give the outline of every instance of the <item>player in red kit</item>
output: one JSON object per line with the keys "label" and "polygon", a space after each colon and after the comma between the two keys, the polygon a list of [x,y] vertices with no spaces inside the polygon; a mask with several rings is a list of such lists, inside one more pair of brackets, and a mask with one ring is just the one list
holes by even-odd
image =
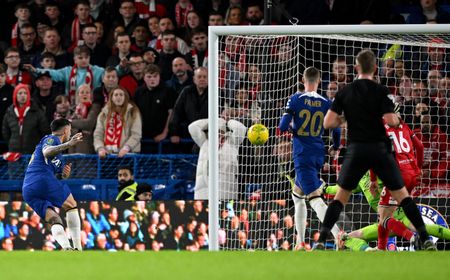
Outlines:
{"label": "player in red kit", "polygon": [[[418,182],[418,179],[421,174],[421,169],[423,162],[424,148],[422,143],[405,122],[402,119],[397,127],[385,126],[387,134],[391,140],[396,157],[405,186],[410,194]],[[392,197],[388,189],[383,186],[378,209],[380,220],[378,227],[378,250],[385,250],[389,236],[390,231],[410,241],[414,234],[401,222],[393,218],[393,213],[397,208],[398,204]],[[376,179],[370,184],[378,190]]]}

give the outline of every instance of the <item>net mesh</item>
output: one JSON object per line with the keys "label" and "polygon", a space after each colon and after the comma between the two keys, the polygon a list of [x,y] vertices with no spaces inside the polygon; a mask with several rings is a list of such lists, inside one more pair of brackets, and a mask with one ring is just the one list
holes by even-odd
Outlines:
{"label": "net mesh", "polygon": [[[447,226],[450,189],[448,177],[449,148],[447,143],[449,111],[447,98],[450,87],[450,80],[446,77],[449,63],[450,38],[448,34],[397,34],[357,35],[353,34],[325,35],[290,36],[261,35],[255,36],[219,36],[219,61],[217,65],[219,74],[219,115],[226,120],[231,119],[238,120],[248,128],[254,123],[263,123],[269,130],[270,136],[266,144],[259,146],[252,145],[247,138],[240,144],[237,165],[234,169],[224,168],[224,162],[231,164],[234,160],[232,153],[222,153],[219,158],[219,170],[220,192],[229,193],[220,203],[220,218],[219,245],[222,250],[291,250],[295,245],[294,209],[291,197],[291,181],[295,176],[291,159],[291,139],[289,135],[279,133],[276,129],[289,96],[302,89],[301,80],[305,67],[314,66],[321,70],[321,82],[318,93],[332,99],[337,91],[355,78],[354,61],[359,50],[370,48],[378,58],[377,80],[389,88],[392,99],[399,103],[402,117],[408,125],[420,135],[424,144],[424,157],[423,175],[418,185],[413,191],[416,201],[432,207],[442,215],[441,225]],[[362,194],[353,195],[339,224],[347,232],[369,225],[377,221],[377,216],[367,203]],[[327,156],[320,175],[329,186],[336,183],[340,161],[338,157]],[[318,237],[319,221],[308,205],[308,220],[306,240],[311,246]],[[431,134],[423,133],[426,126],[421,115],[431,115]],[[331,143],[331,134],[326,130],[323,137],[326,151]],[[449,245],[441,238],[438,244],[441,248]],[[342,135],[341,145],[345,148],[345,128]],[[230,175],[235,179],[231,182],[222,182]],[[398,239],[396,245],[402,247],[402,240]],[[425,216],[427,210],[420,209]],[[232,174],[224,174],[233,169]]]}

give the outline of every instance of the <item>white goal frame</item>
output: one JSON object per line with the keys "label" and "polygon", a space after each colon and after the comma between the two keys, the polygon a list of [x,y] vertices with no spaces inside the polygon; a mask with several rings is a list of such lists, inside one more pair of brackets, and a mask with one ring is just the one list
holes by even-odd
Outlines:
{"label": "white goal frame", "polygon": [[219,226],[219,211],[218,188],[219,176],[218,153],[215,151],[218,146],[218,123],[219,113],[217,109],[219,108],[219,74],[218,70],[219,44],[219,36],[224,35],[295,35],[297,36],[318,34],[322,35],[331,34],[336,35],[343,34],[415,34],[450,33],[450,24],[436,24],[428,25],[424,24],[422,25],[344,25],[290,26],[212,26],[208,27],[208,85],[209,131],[209,219],[209,251],[215,251],[219,250],[219,242],[218,238]]}

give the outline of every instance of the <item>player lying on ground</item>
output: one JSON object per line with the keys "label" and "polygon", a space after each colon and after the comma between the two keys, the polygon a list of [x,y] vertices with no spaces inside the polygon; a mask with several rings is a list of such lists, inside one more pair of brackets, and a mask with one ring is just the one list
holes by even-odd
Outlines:
{"label": "player lying on ground", "polygon": [[[319,174],[324,162],[324,144],[322,138],[324,117],[331,105],[331,101],[323,97],[317,93],[318,86],[320,81],[320,71],[313,67],[308,67],[303,74],[303,80],[305,87],[305,93],[298,92],[291,96],[286,107],[286,111],[281,118],[279,126],[281,132],[285,132],[291,129],[291,122],[293,119],[293,155],[295,170],[295,186],[292,194],[295,210],[295,225],[297,233],[297,242],[296,249],[304,248],[306,225],[307,211],[306,207],[305,196],[308,199],[311,206],[316,213],[320,221],[323,221],[327,206],[320,195],[320,188],[323,184],[319,179]],[[340,142],[340,129],[338,128],[333,130],[333,137],[334,149],[337,150]],[[338,239],[339,229],[335,224],[331,231],[336,240]]]}
{"label": "player lying on ground", "polygon": [[76,202],[71,193],[67,185],[60,182],[54,174],[61,174],[62,178],[66,179],[70,176],[71,170],[71,164],[63,164],[62,152],[72,146],[74,146],[82,141],[82,133],[77,133],[70,139],[71,129],[71,123],[66,119],[58,119],[51,122],[51,128],[52,134],[44,136],[36,147],[28,165],[25,175],[22,192],[25,201],[44,221],[50,224],[52,235],[64,250],[72,250],[69,240],[65,232],[62,219],[56,211],[54,207],[63,208],[66,212],[67,225],[69,233],[72,238],[73,247],[78,250],[82,251],[80,231],[81,229],[79,215]]}
{"label": "player lying on ground", "polygon": [[[354,231],[342,237],[345,247],[346,247],[353,251],[365,251],[370,249],[368,242],[377,240],[378,236],[378,223],[375,223]],[[357,188],[352,192],[357,193],[362,192],[370,206],[374,211],[378,212],[378,204],[380,200],[380,195],[383,188],[383,183],[379,178],[377,182],[380,189],[376,192],[371,192],[370,186],[371,184],[371,180],[369,172],[367,172],[360,181]],[[393,222],[400,222],[401,225],[395,225],[399,229],[397,232],[390,235],[396,235],[404,238],[409,241],[413,234],[410,230],[415,231],[413,226],[406,216],[402,209],[398,208],[393,215]],[[434,224],[426,224],[426,230],[430,235],[441,239],[450,240],[450,229]],[[323,189],[325,194],[335,195],[337,191],[337,185],[331,185]]]}

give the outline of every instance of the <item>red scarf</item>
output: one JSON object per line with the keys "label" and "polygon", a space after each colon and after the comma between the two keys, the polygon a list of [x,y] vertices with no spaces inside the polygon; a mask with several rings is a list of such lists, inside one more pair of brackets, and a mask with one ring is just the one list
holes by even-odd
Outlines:
{"label": "red scarf", "polygon": [[75,113],[80,119],[86,119],[90,108],[92,104],[91,102],[81,102],[76,106]]}
{"label": "red scarf", "polygon": [[[200,67],[198,57],[197,51],[194,48],[193,50],[192,48],[191,53],[193,60],[194,69]],[[206,67],[207,67],[208,61],[208,50],[206,50],[205,53],[203,61],[201,66]]]}
{"label": "red scarf", "polygon": [[114,152],[118,152],[120,149],[120,144],[122,133],[123,127],[123,123],[121,115],[115,112],[112,112],[110,118],[106,121],[105,138],[104,143],[106,150]]}
{"label": "red scarf", "polygon": [[[78,45],[78,41],[82,38],[81,35],[80,21],[79,20],[77,15],[72,22],[71,31],[71,36],[72,46],[76,47]],[[87,21],[87,23],[92,23],[92,20],[90,16]]]}
{"label": "red scarf", "polygon": [[[72,105],[75,104],[75,99],[77,87],[76,83],[77,81],[77,65],[73,65],[69,78],[69,100]],[[87,70],[85,78],[85,83],[89,85],[92,91],[93,85],[93,73],[90,64],[87,68]]]}
{"label": "red scarf", "polygon": [[17,75],[14,76],[6,75],[6,79],[5,83],[6,83],[14,87],[17,85],[22,83],[23,79],[23,72],[19,70],[17,74]]}
{"label": "red scarf", "polygon": [[[30,99],[30,91],[27,85],[25,84],[18,84],[15,88],[13,94],[13,101],[14,111],[17,117],[18,117],[18,121],[20,130],[19,129],[19,134],[22,135],[23,129],[23,125],[24,119],[31,106]],[[19,90],[24,89],[27,91],[27,100],[25,104],[20,107],[17,101],[17,95],[19,91]]]}
{"label": "red scarf", "polygon": [[17,47],[18,45],[18,39],[19,27],[19,23],[17,22],[13,25],[12,29],[11,38],[11,47]]}
{"label": "red scarf", "polygon": [[191,3],[187,4],[186,8],[183,9],[178,2],[175,7],[175,15],[177,26],[180,28],[185,27],[187,24],[187,14],[188,12],[193,10],[194,9],[192,4]]}

